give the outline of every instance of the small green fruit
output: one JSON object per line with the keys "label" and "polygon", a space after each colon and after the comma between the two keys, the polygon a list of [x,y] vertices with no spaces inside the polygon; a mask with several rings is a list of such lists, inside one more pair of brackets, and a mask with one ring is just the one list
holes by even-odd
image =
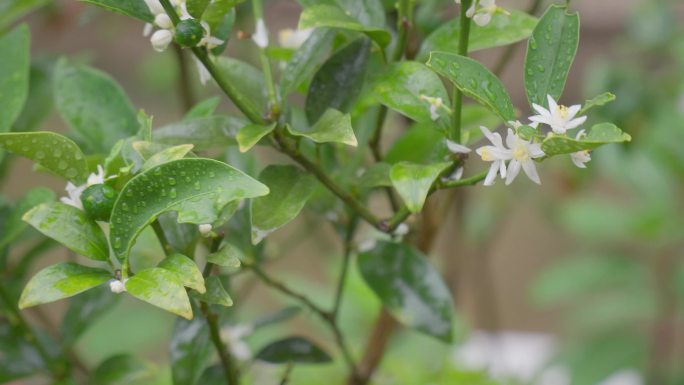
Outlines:
{"label": "small green fruit", "polygon": [[92,219],[98,221],[109,221],[114,204],[118,194],[111,186],[103,184],[96,184],[85,189],[81,195],[81,199],[86,215]]}
{"label": "small green fruit", "polygon": [[201,40],[204,34],[204,30],[199,21],[195,19],[187,19],[181,21],[176,25],[175,38],[176,43],[184,47],[195,47]]}

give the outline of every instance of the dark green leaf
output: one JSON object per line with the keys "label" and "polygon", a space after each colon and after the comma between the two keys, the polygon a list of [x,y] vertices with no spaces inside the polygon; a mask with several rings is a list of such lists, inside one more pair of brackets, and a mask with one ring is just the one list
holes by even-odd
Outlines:
{"label": "dark green leaf", "polygon": [[361,176],[359,180],[359,186],[366,188],[387,187],[391,187],[392,183],[390,177],[391,164],[382,162],[378,163],[375,163],[368,167]]}
{"label": "dark green leaf", "polygon": [[303,337],[289,337],[269,344],[260,350],[255,357],[258,360],[276,364],[285,364],[289,363],[306,364],[324,364],[332,361],[331,357],[319,347]]}
{"label": "dark green leaf", "polygon": [[158,267],[168,270],[177,274],[178,278],[180,279],[184,286],[195,290],[203,294],[206,290],[204,283],[204,279],[195,262],[189,258],[181,254],[176,253],[167,257],[158,264]]}
{"label": "dark green leaf", "polygon": [[225,50],[228,44],[236,19],[236,12],[234,7],[227,13],[223,17],[223,18],[215,27],[211,29],[212,36],[213,36],[223,41],[223,44],[217,46],[211,49],[211,54],[218,56]]}
{"label": "dark green leaf", "polygon": [[8,132],[20,114],[27,99],[29,89],[30,59],[30,35],[28,26],[23,24],[12,31],[0,37],[0,78],[0,132]]}
{"label": "dark green leaf", "polygon": [[272,132],[276,126],[276,122],[268,125],[250,124],[246,125],[239,130],[236,136],[237,143],[238,143],[240,152],[247,152],[255,145],[264,137]]}
{"label": "dark green leaf", "polygon": [[0,350],[2,359],[0,359],[0,383],[14,383],[13,380],[32,375],[44,371],[47,367],[40,354],[34,345],[25,338],[25,333],[21,328],[3,320],[0,324]]}
{"label": "dark green leaf", "polygon": [[305,131],[296,129],[291,126],[287,126],[288,131],[293,135],[306,137],[317,143],[327,143],[332,142],[341,143],[356,147],[358,143],[351,125],[351,116],[331,108],[326,110],[317,122],[309,129]]}
{"label": "dark green leaf", "polygon": [[187,319],[192,319],[193,314],[187,293],[180,279],[177,274],[165,269],[159,268],[150,268],[138,272],[127,280],[125,284],[127,291],[134,297]]}
{"label": "dark green leaf", "polygon": [[217,66],[223,77],[242,93],[251,104],[254,111],[264,111],[267,105],[267,97],[264,77],[261,71],[255,67],[249,64],[239,60],[225,57],[218,57]]}
{"label": "dark green leaf", "polygon": [[353,17],[346,13],[346,11],[336,5],[321,4],[309,7],[304,9],[300,16],[298,29],[318,28],[322,27],[337,28],[360,32],[364,33],[373,40],[381,47],[385,47],[391,40],[391,35],[386,31],[380,27],[364,25]]}
{"label": "dark green leaf", "polygon": [[173,382],[174,385],[194,385],[209,363],[212,351],[212,345],[209,339],[209,329],[206,320],[200,317],[190,320],[178,319],[175,324],[170,345],[170,354]]}
{"label": "dark green leaf", "polygon": [[64,346],[72,346],[83,333],[100,317],[105,313],[113,308],[121,297],[113,294],[107,285],[103,285],[90,290],[72,299],[66,312],[63,317],[61,325],[60,332]]}
{"label": "dark green leaf", "polygon": [[233,300],[224,288],[219,277],[215,276],[208,276],[205,282],[206,288],[206,292],[200,294],[196,292],[191,292],[193,296],[199,300],[210,304],[214,304],[229,307],[233,305]]}
{"label": "dark green leaf", "polygon": [[174,145],[193,144],[196,150],[204,150],[212,148],[219,148],[236,144],[235,136],[240,128],[248,123],[244,120],[240,118],[227,116],[215,116],[211,117],[190,119],[165,126],[153,131],[153,137],[155,141],[162,143]]}
{"label": "dark green leaf", "polygon": [[588,131],[587,135],[578,140],[563,136],[549,135],[542,143],[542,149],[547,156],[572,153],[580,151],[591,150],[608,143],[619,143],[631,141],[631,136],[624,132],[614,125],[610,123],[603,123],[595,125]]}
{"label": "dark green leaf", "polygon": [[149,364],[134,356],[127,354],[118,354],[108,358],[98,365],[93,372],[92,377],[92,381],[93,385],[130,385],[136,383],[137,381],[150,380],[154,373],[153,367]]}
{"label": "dark green leaf", "polygon": [[432,129],[430,126],[423,124],[416,124],[404,133],[395,141],[387,152],[384,160],[388,163],[393,164],[403,161],[420,164],[439,162],[444,161],[449,154],[444,135],[441,131]]}
{"label": "dark green leaf", "polygon": [[19,200],[4,224],[4,230],[0,236],[0,250],[13,241],[22,234],[26,227],[26,223],[22,219],[25,213],[35,206],[40,204],[54,201],[54,194],[50,189],[40,187],[31,190]]}
{"label": "dark green leaf", "polygon": [[389,312],[401,322],[410,327],[435,337],[446,342],[450,342],[452,337],[452,328],[453,308],[451,295],[438,272],[429,263],[424,255],[407,245],[381,241],[372,250],[359,254],[357,261],[359,269],[366,283],[380,299]]}
{"label": "dark green leaf", "polygon": [[451,164],[447,162],[423,165],[406,162],[399,162],[393,166],[390,172],[390,178],[395,188],[404,201],[408,209],[412,212],[420,212],[430,190],[432,185],[439,175],[447,169]]}
{"label": "dark green leaf", "polygon": [[12,131],[17,132],[26,132],[35,130],[38,125],[49,115],[54,104],[54,99],[52,90],[54,66],[55,62],[51,59],[44,59],[34,60],[31,64],[28,97],[20,114],[13,124]]}
{"label": "dark green leaf", "polygon": [[139,19],[152,24],[154,17],[147,6],[144,0],[79,0],[88,3],[93,4],[114,12]]}
{"label": "dark green leaf", "polygon": [[19,302],[19,308],[22,309],[41,304],[52,302],[73,296],[108,281],[112,278],[112,274],[106,270],[79,265],[75,263],[60,263],[47,267],[39,272],[28,282],[21,295]]}
{"label": "dark green leaf", "polygon": [[320,62],[327,53],[336,31],[328,29],[316,29],[310,36],[294,54],[287,64],[281,77],[280,86],[281,95],[285,96],[291,91],[302,85],[314,71]]}

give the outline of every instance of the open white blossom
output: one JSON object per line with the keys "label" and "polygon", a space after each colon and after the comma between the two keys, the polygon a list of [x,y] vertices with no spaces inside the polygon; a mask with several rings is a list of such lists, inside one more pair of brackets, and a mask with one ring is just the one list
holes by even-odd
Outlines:
{"label": "open white blossom", "polygon": [[489,186],[493,185],[497,174],[500,174],[502,178],[506,178],[507,172],[505,161],[512,159],[511,151],[504,147],[502,138],[499,133],[493,133],[483,126],[480,126],[481,130],[485,136],[491,143],[491,145],[482,146],[475,151],[481,157],[483,161],[492,162],[488,173],[483,183],[485,186]]}
{"label": "open white blossom", "polygon": [[204,36],[196,46],[205,46],[209,49],[212,49],[223,44],[225,40],[222,40],[211,35],[211,31],[210,27],[208,23],[204,21],[200,22],[204,30]]}
{"label": "open white blossom", "polygon": [[257,46],[263,49],[267,48],[269,43],[268,36],[268,31],[265,24],[263,19],[259,19],[256,23],[255,30],[254,34],[252,35],[252,39]]}
{"label": "open white blossom", "polygon": [[[589,150],[580,151],[576,152],[570,154],[572,161],[577,168],[586,168],[586,164],[591,160],[591,156]],[[580,140],[585,134],[585,130],[580,130],[577,134],[575,139]]]}
{"label": "open white blossom", "polygon": [[239,324],[235,325],[232,325],[222,328],[220,334],[222,340],[225,340],[230,348],[231,354],[241,361],[245,361],[250,359],[252,355],[250,347],[243,339],[253,333],[254,329],[252,325],[244,324]]}
{"label": "open white blossom", "polygon": [[517,176],[522,168],[529,179],[538,184],[541,184],[541,182],[535,166],[534,159],[545,156],[540,143],[533,143],[519,137],[513,130],[509,128],[506,140],[506,144],[509,148],[511,156],[511,160],[508,166],[506,181],[506,185],[510,185]]}
{"label": "open white blossom", "polygon": [[438,120],[440,116],[439,113],[439,109],[443,109],[450,113],[451,111],[444,103],[441,97],[432,97],[425,95],[420,95],[420,100],[426,101],[428,103],[432,121]]}
{"label": "open white blossom", "polygon": [[533,103],[533,107],[539,115],[532,116],[528,119],[532,121],[550,126],[554,133],[562,135],[568,130],[576,128],[585,122],[588,117],[584,116],[574,118],[581,109],[581,105],[575,105],[568,107],[562,105],[558,105],[551,95],[547,95],[548,102],[549,106],[548,110],[543,107]]}
{"label": "open white blossom", "polygon": [[109,286],[112,293],[119,294],[126,291],[125,283],[118,279],[112,279],[108,281],[109,285]]}
{"label": "open white blossom", "polygon": [[65,188],[67,193],[68,197],[61,197],[60,201],[68,205],[70,205],[79,209],[82,210],[84,209],[80,198],[82,193],[87,187],[98,184],[103,184],[106,179],[105,176],[104,170],[101,165],[97,165],[97,173],[92,173],[89,175],[85,184],[77,186],[70,182],[68,182]]}
{"label": "open white blossom", "polygon": [[284,48],[295,49],[299,48],[309,37],[313,31],[313,28],[298,30],[291,29],[287,28],[279,31],[278,36],[278,41],[280,46]]}

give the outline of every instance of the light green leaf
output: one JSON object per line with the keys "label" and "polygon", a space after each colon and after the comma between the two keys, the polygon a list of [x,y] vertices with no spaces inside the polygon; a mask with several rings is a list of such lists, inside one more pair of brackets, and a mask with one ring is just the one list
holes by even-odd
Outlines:
{"label": "light green leaf", "polygon": [[128,354],[118,354],[108,358],[98,365],[92,373],[92,385],[126,385],[135,384],[139,381],[151,381],[155,371],[152,365],[143,361],[139,358]]}
{"label": "light green leaf", "polygon": [[197,381],[211,359],[213,350],[210,338],[210,332],[208,324],[205,319],[198,317],[192,320],[177,319],[175,323],[169,348],[170,354],[170,364],[173,381],[173,385],[203,385]]}
{"label": "light green leaf", "polygon": [[259,176],[259,180],[268,186],[271,194],[251,200],[252,243],[257,244],[267,235],[294,219],[303,208],[313,193],[315,182],[312,177],[294,166],[271,165],[265,168]]}
{"label": "light green leaf", "polygon": [[225,243],[219,250],[206,256],[207,262],[215,264],[219,266],[225,267],[236,268],[240,267],[242,258],[244,260],[244,255],[240,249],[233,245],[229,243]]}
{"label": "light green leaf", "polygon": [[214,226],[219,226],[228,221],[237,209],[238,203],[237,201],[224,202],[223,200],[217,200],[215,195],[209,195],[180,203],[174,208],[178,215],[177,219],[178,223],[188,223],[197,225],[206,224],[211,224]]}
{"label": "light green leaf", "polygon": [[245,96],[246,102],[252,105],[252,109],[256,111],[265,111],[267,104],[267,97],[264,77],[261,71],[255,67],[249,64],[239,60],[223,56],[218,58],[216,63],[219,70],[223,77]]}
{"label": "light green leaf", "polygon": [[392,187],[392,183],[389,174],[390,176],[391,165],[380,161],[379,163],[375,163],[368,167],[361,176],[359,180],[358,185],[363,188],[390,187]]}
{"label": "light green leaf", "polygon": [[111,279],[113,275],[106,270],[84,266],[74,263],[60,263],[47,267],[39,272],[28,282],[21,295],[19,302],[19,308],[22,309],[37,305],[56,301],[61,299],[70,297],[97,286]]}
{"label": "light green leaf", "polygon": [[316,29],[310,36],[294,54],[287,64],[282,74],[280,84],[280,90],[283,97],[288,95],[288,93],[303,84],[314,71],[328,51],[333,39],[336,34],[334,30],[326,29]]}
{"label": "light green leaf", "polygon": [[580,151],[591,150],[608,143],[621,143],[631,141],[631,136],[625,133],[612,123],[602,123],[593,126],[588,132],[587,135],[578,140],[569,137],[552,135],[548,136],[542,143],[542,149],[547,156],[572,153]]}
{"label": "light green leaf", "polygon": [[451,164],[447,162],[424,165],[416,164],[408,162],[399,162],[393,166],[390,172],[390,178],[395,188],[404,201],[407,207],[410,211],[415,213],[421,211],[426,198],[434,182],[440,174],[446,170]]}
{"label": "light green leaf", "polygon": [[615,95],[609,92],[606,92],[591,99],[586,101],[584,105],[578,114],[578,115],[582,115],[594,107],[603,106],[612,102],[615,101],[616,97]]}
{"label": "light green leaf", "polygon": [[195,292],[191,292],[194,298],[207,303],[229,307],[233,305],[233,300],[224,288],[219,277],[217,276],[208,276],[205,282],[206,288],[206,292],[202,294]]}
{"label": "light green leaf", "polygon": [[446,128],[450,120],[448,113],[442,109],[438,109],[439,118],[437,122],[433,121],[430,110],[430,104],[420,97],[439,98],[448,106],[450,99],[440,78],[422,63],[406,61],[393,64],[379,73],[371,82],[373,94],[380,103],[418,122],[425,123],[433,123],[438,125],[442,128]]}
{"label": "light green leaf", "polygon": [[[472,22],[469,38],[468,48],[470,52],[496,47],[509,45],[525,39],[529,37],[537,23],[537,19],[524,12],[512,9],[509,16],[499,12],[493,16],[491,22],[483,27],[478,26]],[[460,20],[455,18],[443,24],[425,39],[417,56],[418,60],[426,60],[430,52],[437,51],[456,53],[458,52],[460,29]]]}
{"label": "light green leaf", "polygon": [[144,171],[152,168],[167,162],[175,160],[182,159],[193,149],[194,145],[190,144],[186,144],[167,148],[155,154],[148,158],[142,166],[141,171]]}
{"label": "light green leaf", "polygon": [[365,282],[379,298],[387,310],[399,321],[405,325],[432,336],[446,342],[451,342],[452,336],[452,330],[453,308],[451,294],[438,273],[423,254],[407,245],[381,241],[372,250],[359,254],[357,261],[359,270]]}
{"label": "light green leaf", "polygon": [[327,143],[332,142],[341,143],[356,147],[358,143],[351,125],[351,116],[331,108],[326,110],[320,118],[309,130],[305,131],[297,130],[288,124],[287,128],[292,135],[306,137],[318,143]]}
{"label": "light green leaf", "polygon": [[528,46],[525,61],[525,88],[528,100],[530,104],[534,103],[548,108],[547,94],[557,100],[561,97],[570,68],[574,60],[579,41],[579,35],[580,21],[578,13],[568,13],[566,6],[551,5],[540,20],[528,42]]}
{"label": "light green leaf", "polygon": [[363,87],[367,67],[370,54],[370,44],[368,39],[360,38],[353,41],[333,54],[321,67],[315,74],[308,91],[305,106],[306,115],[309,123],[317,122],[325,111],[331,108],[339,110],[344,113],[349,111]]}
{"label": "light green leaf", "polygon": [[204,150],[214,148],[220,148],[236,144],[235,137],[239,129],[248,123],[244,119],[228,116],[211,116],[213,117],[198,118],[190,119],[165,126],[153,131],[153,137],[156,142],[173,145],[193,144],[196,150]]}
{"label": "light green leaf", "polygon": [[209,159],[195,158],[191,159],[182,159],[165,163],[140,174],[129,181],[122,190],[112,212],[110,234],[113,249],[119,260],[124,260],[140,232],[163,212],[174,210],[183,203],[186,209],[193,206],[193,201],[211,196],[218,206],[222,207],[232,201],[264,195],[268,193],[267,187],[238,170],[224,163]]}
{"label": "light green leaf", "polygon": [[331,357],[319,347],[310,341],[302,337],[291,337],[273,342],[264,347],[255,355],[255,359],[276,364],[286,364],[290,363],[305,364],[324,364],[332,361]]}
{"label": "light green leaf", "polygon": [[51,0],[5,0],[0,3],[0,30],[6,30],[9,25],[20,18],[24,15],[27,14],[37,8],[48,4]]}
{"label": "light green leaf", "polygon": [[384,161],[390,164],[394,164],[403,161],[420,164],[439,162],[444,161],[450,153],[446,145],[445,136],[441,131],[432,129],[429,125],[423,124],[416,124],[397,138],[387,152]]}
{"label": "light green leaf", "polygon": [[50,189],[40,187],[31,190],[28,192],[20,199],[12,210],[10,215],[5,219],[4,226],[4,230],[0,236],[0,249],[2,249],[19,237],[26,228],[26,224],[22,218],[27,211],[40,204],[54,201],[55,197],[54,193]]}
{"label": "light green leaf", "polygon": [[488,107],[505,121],[515,120],[515,112],[509,95],[506,89],[499,79],[490,71],[480,63],[470,58],[454,54],[439,52],[432,52],[426,65],[448,79],[460,90],[466,95]]}
{"label": "light green leaf", "polygon": [[72,346],[85,331],[96,322],[97,319],[116,305],[121,296],[113,295],[108,285],[103,285],[88,291],[69,301],[69,305],[67,310],[62,319],[60,330],[61,341],[64,346]]}
{"label": "light green leaf", "polygon": [[268,125],[250,124],[246,125],[239,130],[236,136],[236,139],[239,146],[239,151],[243,153],[248,151],[255,145],[264,137],[272,132],[276,126],[276,122]]}
{"label": "light green leaf", "polygon": [[203,118],[212,116],[220,103],[221,99],[217,96],[203,100],[199,102],[192,107],[184,116],[183,120],[189,120],[197,118]]}
{"label": "light green leaf", "polygon": [[225,42],[209,51],[214,55],[218,56],[226,49],[236,18],[235,6],[243,0],[218,0],[216,1],[211,1],[206,8],[202,16],[202,20],[206,22],[209,26],[213,36]]}
{"label": "light green leaf", "polygon": [[30,35],[28,26],[23,24],[6,34],[0,37],[0,81],[0,132],[5,132],[9,131],[12,125],[19,116],[27,99],[29,90],[30,58]]}
{"label": "light green leaf", "polygon": [[176,273],[184,286],[195,290],[200,293],[204,293],[206,290],[204,283],[204,279],[195,262],[186,256],[181,254],[176,253],[167,257],[158,264],[158,267]]}
{"label": "light green leaf", "polygon": [[100,227],[95,222],[88,218],[84,212],[76,208],[59,202],[43,204],[35,207],[24,215],[23,219],[45,235],[56,240],[68,248],[81,255],[94,260],[103,261],[109,260],[109,250],[106,237]]}
{"label": "light green leaf", "polygon": [[0,146],[11,152],[27,157],[46,169],[77,184],[82,184],[87,179],[88,173],[87,163],[83,153],[77,145],[69,139],[56,133],[50,132],[34,132],[32,133],[4,133],[0,134]]}
{"label": "light green leaf", "polygon": [[298,29],[318,28],[322,27],[337,28],[360,32],[364,33],[373,40],[381,47],[388,45],[391,40],[391,35],[386,30],[376,27],[364,25],[349,15],[341,8],[337,6],[328,4],[319,4],[304,9],[300,16]]}
{"label": "light green leaf", "polygon": [[79,0],[81,1],[95,5],[117,13],[136,18],[145,22],[152,23],[154,19],[154,17],[147,6],[144,0]]}
{"label": "light green leaf", "polygon": [[168,270],[161,268],[150,268],[138,272],[126,281],[126,290],[134,297],[187,319],[192,319],[193,316],[191,306],[185,289],[180,279],[177,274]]}
{"label": "light green leaf", "polygon": [[109,75],[89,67],[72,65],[62,59],[56,66],[54,89],[57,110],[69,126],[83,141],[91,152],[107,154],[118,140],[135,135],[139,127],[137,116],[128,98],[122,89]]}

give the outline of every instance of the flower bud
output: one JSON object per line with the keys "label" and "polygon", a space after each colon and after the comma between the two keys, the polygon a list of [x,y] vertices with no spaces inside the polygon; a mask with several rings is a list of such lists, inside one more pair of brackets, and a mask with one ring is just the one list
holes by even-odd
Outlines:
{"label": "flower bud", "polygon": [[211,233],[212,229],[212,225],[210,224],[200,224],[198,227],[199,231],[201,235],[206,237],[207,236]]}
{"label": "flower bud", "polygon": [[114,293],[118,294],[126,291],[125,284],[121,281],[117,279],[110,279],[109,284],[110,290]]}
{"label": "flower bud", "polygon": [[170,30],[162,29],[155,32],[151,37],[151,43],[154,49],[159,52],[163,52],[169,45],[173,38],[173,34]]}
{"label": "flower bud", "polygon": [[170,29],[174,26],[170,18],[167,14],[163,13],[164,14],[158,14],[155,18],[155,19],[154,23],[159,27],[165,29]]}

